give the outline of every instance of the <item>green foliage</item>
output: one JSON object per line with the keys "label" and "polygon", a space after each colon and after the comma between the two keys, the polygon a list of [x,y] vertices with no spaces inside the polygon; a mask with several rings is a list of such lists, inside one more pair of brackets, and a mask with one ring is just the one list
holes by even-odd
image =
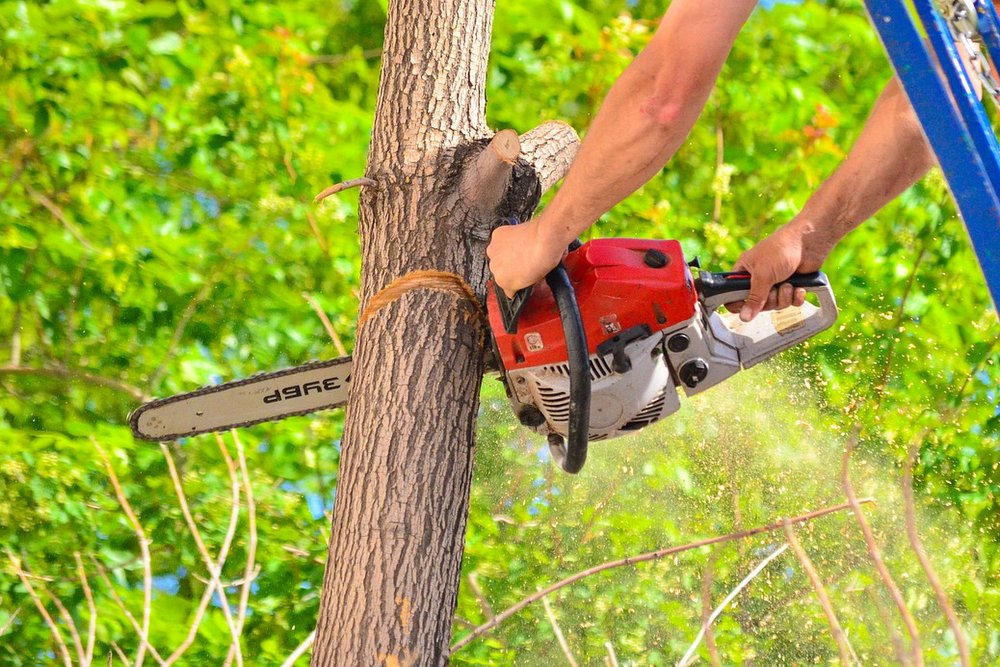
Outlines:
{"label": "green foliage", "polygon": [[[141,394],[159,395],[337,353],[301,292],[314,294],[350,348],[357,309],[356,196],[348,192],[315,207],[309,199],[326,185],[362,174],[374,107],[385,3],[223,0],[160,2],[65,0],[0,4],[0,80],[5,99],[0,128],[0,347],[24,373],[0,372],[0,588],[0,664],[48,663],[58,652],[12,563],[18,557],[53,615],[56,594],[82,630],[91,618],[73,555],[79,552],[96,602],[96,656],[137,650],[138,638],[111,593],[139,615],[143,573],[136,536],[120,505],[97,450],[104,448],[149,539],[155,580],[150,641],[160,652],[183,641],[209,575],[183,519],[161,450],[132,440],[123,421]],[[488,617],[469,575],[496,612],[564,576],[602,562],[752,526],[840,502],[839,455],[853,427],[861,427],[852,473],[860,494],[876,496],[880,505],[867,510],[922,633],[928,664],[954,664],[956,647],[904,537],[899,479],[908,446],[920,446],[916,477],[922,535],[970,636],[978,665],[1000,659],[998,559],[1000,476],[996,316],[941,178],[934,173],[845,240],[827,263],[843,313],[837,330],[686,404],[682,413],[636,437],[596,446],[581,478],[553,473],[540,444],[514,425],[497,382],[486,381],[458,619],[478,624]],[[859,2],[849,0],[760,9],[743,32],[692,137],[662,174],[599,222],[592,234],[675,237],[706,266],[721,268],[794,213],[845,154],[890,71]],[[255,500],[258,543],[243,652],[251,664],[279,664],[314,627],[339,456],[340,414],[320,414],[242,432]],[[563,118],[583,132],[614,78],[651,35],[663,3],[526,0],[497,6],[489,91],[491,124],[525,131],[544,119]],[[777,533],[604,573],[553,594],[554,613],[580,663],[602,662],[609,641],[622,664],[676,664],[701,625],[703,575],[712,554],[711,602],[716,605],[783,537]],[[837,651],[799,564],[787,553],[766,569],[716,622],[715,638],[724,663],[830,663]],[[893,661],[891,604],[878,583],[853,520],[841,513],[799,529],[856,651],[867,665]],[[172,449],[198,529],[214,555],[230,521],[232,484],[222,450],[206,435]],[[542,607],[535,604],[453,656],[457,664],[555,665],[564,659]],[[222,664],[230,641],[221,606],[215,599],[183,664]],[[244,490],[243,508],[223,580],[240,581],[250,543]]]}

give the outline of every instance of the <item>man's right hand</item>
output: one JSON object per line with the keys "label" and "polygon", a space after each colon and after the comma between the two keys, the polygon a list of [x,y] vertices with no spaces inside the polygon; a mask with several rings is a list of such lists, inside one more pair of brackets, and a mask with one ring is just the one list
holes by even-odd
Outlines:
{"label": "man's right hand", "polygon": [[520,289],[531,286],[543,279],[549,271],[555,267],[566,253],[567,245],[560,240],[557,234],[552,234],[551,224],[543,222],[544,215],[516,225],[503,225],[494,230],[491,241],[487,249],[490,270],[497,285],[511,298]]}
{"label": "man's right hand", "polygon": [[811,272],[819,270],[830,249],[820,242],[813,225],[796,218],[742,254],[733,269],[747,271],[751,277],[750,293],[744,301],[727,304],[727,308],[733,312],[738,312],[742,321],[749,322],[764,310],[782,309],[792,305],[800,306],[804,303],[806,292],[787,283],[778,285],[796,272]]}

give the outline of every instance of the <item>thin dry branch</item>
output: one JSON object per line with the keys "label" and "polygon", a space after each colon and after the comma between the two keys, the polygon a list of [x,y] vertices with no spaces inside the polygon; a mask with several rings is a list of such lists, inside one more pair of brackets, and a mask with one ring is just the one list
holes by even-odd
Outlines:
{"label": "thin dry branch", "polygon": [[320,319],[336,349],[340,356],[347,356],[347,350],[328,317],[320,305],[312,295],[307,292],[302,292],[302,296],[309,304]]}
{"label": "thin dry branch", "polygon": [[329,247],[320,230],[317,221],[310,211],[306,211],[305,214],[311,230],[324,256],[329,258]]}
{"label": "thin dry branch", "polygon": [[21,561],[8,549],[6,553],[10,562],[26,591],[45,621],[51,632],[53,639],[66,667],[72,667],[71,657],[67,646],[56,624],[31,584],[21,566]]}
{"label": "thin dry branch", "polygon": [[807,575],[810,581],[830,625],[833,637],[837,645],[842,665],[847,666],[851,664],[851,652],[848,647],[847,640],[838,620],[822,581],[807,553],[799,541],[792,526],[788,521],[783,520],[784,528],[787,540]]}
{"label": "thin dry branch", "polygon": [[314,197],[314,202],[319,202],[326,198],[344,190],[357,187],[367,187],[377,189],[378,185],[375,180],[365,177],[361,177],[352,179],[336,184],[330,186],[326,188]]}
{"label": "thin dry branch", "polygon": [[[546,595],[590,576],[607,570],[653,560],[702,547],[747,538],[758,534],[783,529],[783,523],[778,522],[742,531],[714,537],[608,562],[583,570],[561,580],[540,591],[528,596],[505,610],[454,644],[450,649],[452,653],[462,648],[478,637],[487,633],[505,620]],[[851,503],[842,504],[825,508],[791,518],[789,521],[794,524],[801,523],[850,508]],[[870,497],[857,500],[858,505],[875,502]]]}
{"label": "thin dry branch", "polygon": [[281,667],[292,667],[297,660],[313,645],[315,638],[316,631],[314,629],[306,638],[289,656],[282,664]]}
{"label": "thin dry branch", "polygon": [[712,667],[720,667],[721,664],[714,638],[714,632],[709,621],[711,610],[711,591],[714,575],[714,566],[720,550],[716,547],[710,554],[703,572],[701,592],[702,616],[701,614],[702,626],[705,630],[705,641]]}
{"label": "thin dry branch", "polygon": [[79,552],[74,552],[74,556],[77,566],[77,572],[81,583],[81,587],[87,602],[89,614],[87,636],[87,644],[85,654],[86,659],[84,664],[89,665],[92,663],[96,633],[97,610],[90,585],[84,569],[83,562]]}
{"label": "thin dry branch", "polygon": [[678,667],[685,667],[693,661],[695,652],[707,628],[713,623],[726,607],[769,563],[777,558],[787,550],[789,545],[785,544],[777,548],[757,565],[723,600],[715,609],[709,617],[707,623],[702,626],[699,632],[687,651],[678,664]]}
{"label": "thin dry branch", "polygon": [[95,438],[91,436],[91,441],[102,460],[119,502],[129,521],[138,539],[142,558],[143,570],[143,604],[142,621],[140,635],[140,643],[134,663],[136,667],[141,667],[147,648],[152,648],[148,640],[151,614],[152,578],[151,559],[149,549],[149,541],[121,486],[113,467],[104,449]]}
{"label": "thin dry branch", "polygon": [[23,607],[17,607],[4,624],[3,626],[0,626],[0,637],[7,633],[7,632],[13,624],[20,613]]}
{"label": "thin dry branch", "polygon": [[922,667],[923,661],[918,629],[901,593],[884,561],[870,525],[861,510],[859,503],[856,499],[849,475],[850,456],[857,442],[859,431],[859,426],[854,431],[845,446],[842,462],[841,480],[846,497],[860,528],[871,559],[879,575],[890,594],[904,623],[911,641],[911,652],[914,663],[917,667]]}
{"label": "thin dry branch", "polygon": [[176,325],[166,350],[159,364],[150,376],[148,383],[150,387],[154,387],[162,377],[182,338],[190,321],[197,311],[198,307],[209,295],[217,282],[219,278],[214,278],[206,282],[195,296],[189,302],[182,313]]}
{"label": "thin dry branch", "polygon": [[312,67],[320,65],[333,66],[347,61],[371,59],[380,57],[382,53],[382,48],[375,48],[361,51],[360,53],[330,54],[323,54],[310,57],[307,64]]}
{"label": "thin dry branch", "polygon": [[0,375],[36,375],[46,377],[51,377],[66,380],[74,380],[106,387],[126,394],[139,401],[148,400],[148,396],[138,388],[115,379],[101,376],[84,371],[58,367],[45,367],[1,366]]}
{"label": "thin dry branch", "polygon": [[[242,635],[245,622],[252,582],[259,570],[255,565],[255,560],[257,545],[256,507],[245,454],[245,450],[236,429],[231,429],[231,433],[237,452],[237,458],[248,509],[248,525],[249,537],[247,547],[247,556],[242,587],[238,604],[237,621],[237,633]],[[230,664],[235,652],[231,650],[226,660],[226,665]],[[222,440],[219,435],[220,446]]]}
{"label": "thin dry branch", "polygon": [[81,245],[83,247],[90,252],[97,252],[97,250],[86,238],[78,227],[70,221],[61,208],[47,196],[34,190],[31,186],[26,186],[26,190],[31,198],[48,210]]}
{"label": "thin dry branch", "polygon": [[[125,667],[132,667],[131,663],[127,657],[117,643],[112,641],[111,644],[114,652],[122,662]],[[111,667],[112,663],[112,658],[109,653],[108,660],[108,666]]]}
{"label": "thin dry branch", "polygon": [[[131,625],[136,635],[142,638],[142,629],[138,621],[135,617],[129,610],[116,591],[113,583],[108,575],[107,570],[93,555],[89,555],[99,575],[116,605]],[[147,647],[150,653],[156,661],[162,667],[165,663],[162,658],[153,646],[147,643]]]}
{"label": "thin dry branch", "polygon": [[608,655],[606,663],[610,667],[619,667],[619,665],[615,651],[613,646],[610,641],[606,641],[604,645]]}
{"label": "thin dry branch", "polygon": [[[160,443],[161,450],[165,457],[170,475],[181,510],[199,553],[212,578],[212,582],[218,594],[223,615],[230,632],[232,642],[236,649],[236,661],[239,666],[243,666],[242,653],[239,644],[239,638],[225,591],[221,584],[221,565],[217,565],[212,559],[202,538],[196,523],[193,519],[174,459],[166,444]],[[238,483],[232,463],[227,451],[224,455],[230,471],[231,479],[234,483],[234,494],[238,494]]]}
{"label": "thin dry branch", "polygon": [[913,468],[918,449],[917,444],[912,444],[909,449],[903,476],[903,488],[906,522],[906,529],[910,544],[918,559],[933,589],[939,605],[944,613],[950,626],[959,650],[960,660],[963,667],[967,667],[971,664],[969,648],[959,620],[924,548],[917,530],[915,505],[913,492],[912,475]]}
{"label": "thin dry branch", "polygon": [[555,616],[547,597],[542,597],[541,599],[545,612],[552,627],[558,643],[563,653],[571,667],[578,667],[577,663],[568,645]]}
{"label": "thin dry branch", "polygon": [[60,617],[70,633],[71,639],[81,665],[86,665],[86,656],[78,629],[72,617],[59,597],[44,587],[42,591],[49,596],[56,607]]}

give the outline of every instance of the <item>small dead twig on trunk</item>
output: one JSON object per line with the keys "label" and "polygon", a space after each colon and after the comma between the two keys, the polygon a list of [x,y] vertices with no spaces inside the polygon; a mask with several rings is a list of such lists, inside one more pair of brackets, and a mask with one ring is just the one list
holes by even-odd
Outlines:
{"label": "small dead twig on trunk", "polygon": [[314,202],[319,202],[326,198],[344,190],[357,187],[363,187],[378,188],[377,182],[372,179],[365,177],[360,177],[329,186],[319,193],[314,198]]}

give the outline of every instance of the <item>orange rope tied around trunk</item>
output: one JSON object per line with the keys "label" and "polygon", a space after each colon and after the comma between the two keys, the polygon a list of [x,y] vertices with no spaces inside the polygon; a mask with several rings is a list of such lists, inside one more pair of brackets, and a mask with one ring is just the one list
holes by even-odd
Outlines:
{"label": "orange rope tied around trunk", "polygon": [[469,303],[476,323],[480,324],[480,345],[484,344],[484,335],[488,325],[479,301],[472,289],[462,277],[453,273],[435,270],[419,270],[404,275],[391,282],[372,297],[358,319],[358,327],[362,325],[380,310],[413,290],[428,289],[449,292],[459,297],[460,301]]}

